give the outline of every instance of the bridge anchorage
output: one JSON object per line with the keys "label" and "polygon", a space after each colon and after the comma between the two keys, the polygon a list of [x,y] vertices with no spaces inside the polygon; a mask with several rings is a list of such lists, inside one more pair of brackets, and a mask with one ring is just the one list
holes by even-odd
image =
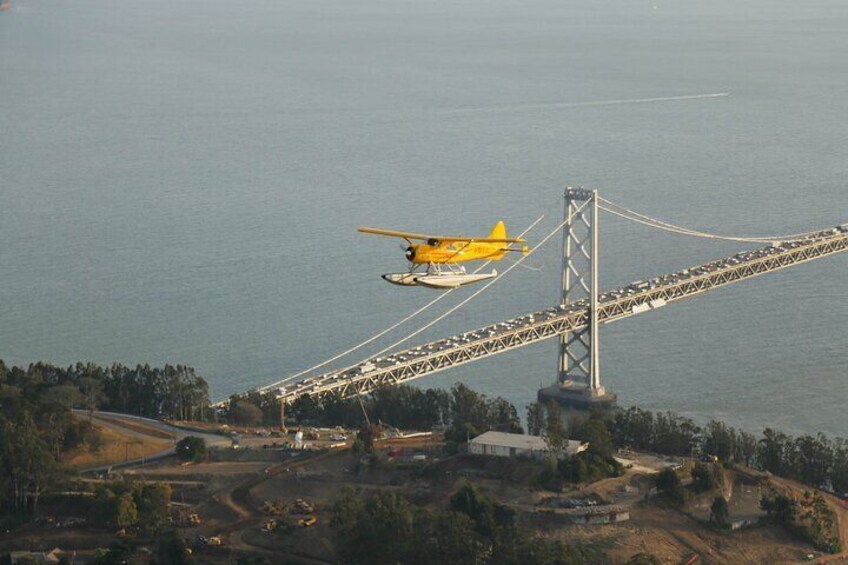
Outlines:
{"label": "bridge anchorage", "polygon": [[565,192],[562,262],[561,307],[566,310],[570,304],[581,303],[588,304],[588,325],[569,330],[560,335],[557,384],[538,390],[538,401],[546,403],[552,400],[565,407],[583,409],[595,407],[604,408],[612,407],[616,401],[616,395],[606,390],[600,383],[600,343],[598,313],[599,279],[598,249],[599,209],[599,199],[597,191],[568,187]]}

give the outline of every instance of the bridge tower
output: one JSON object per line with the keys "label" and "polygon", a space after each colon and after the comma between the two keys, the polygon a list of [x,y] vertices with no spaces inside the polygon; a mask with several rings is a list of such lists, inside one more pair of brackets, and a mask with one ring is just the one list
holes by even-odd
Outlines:
{"label": "bridge tower", "polygon": [[561,302],[563,306],[583,300],[589,305],[589,322],[584,329],[560,335],[558,363],[558,379],[555,385],[541,389],[538,393],[539,400],[546,403],[552,399],[564,406],[585,409],[593,406],[606,407],[614,404],[617,396],[606,391],[600,381],[600,343],[597,307],[599,282],[598,241],[598,195],[596,190],[568,187],[565,191],[564,217],[566,222],[563,232]]}

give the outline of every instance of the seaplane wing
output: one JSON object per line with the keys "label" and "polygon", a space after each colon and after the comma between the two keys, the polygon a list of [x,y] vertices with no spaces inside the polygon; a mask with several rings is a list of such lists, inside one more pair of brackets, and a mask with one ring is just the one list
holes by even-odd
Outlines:
{"label": "seaplane wing", "polygon": [[408,240],[434,241],[451,243],[456,242],[503,243],[522,243],[526,241],[521,238],[491,238],[483,237],[479,238],[458,236],[429,235],[376,228],[364,227],[359,227],[358,232],[400,238]]}

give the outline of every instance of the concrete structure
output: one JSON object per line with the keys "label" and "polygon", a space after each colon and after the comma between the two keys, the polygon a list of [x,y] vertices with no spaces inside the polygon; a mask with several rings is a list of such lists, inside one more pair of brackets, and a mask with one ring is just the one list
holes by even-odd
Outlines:
{"label": "concrete structure", "polygon": [[[544,437],[493,431],[488,431],[476,437],[469,441],[469,453],[483,455],[506,457],[528,457],[539,459],[545,456],[549,451],[547,443]],[[561,456],[571,456],[587,449],[590,445],[576,441],[568,440]]]}

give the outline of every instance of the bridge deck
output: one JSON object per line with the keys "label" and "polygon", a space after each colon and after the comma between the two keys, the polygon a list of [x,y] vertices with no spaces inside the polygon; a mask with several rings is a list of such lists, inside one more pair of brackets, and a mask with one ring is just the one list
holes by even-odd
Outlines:
{"label": "bridge deck", "polygon": [[[379,387],[404,383],[452,367],[557,336],[566,332],[578,330],[586,326],[589,318],[588,303],[584,300],[567,305],[554,307],[396,353],[384,358],[369,359],[350,369],[318,375],[284,387],[277,383],[260,390],[277,390],[279,398],[289,403],[301,395],[320,395],[336,393],[344,397],[367,393]],[[729,284],[848,250],[848,224],[816,234],[808,239],[783,243],[740,253],[727,258],[646,281],[640,281],[599,296],[598,317],[600,323],[608,323],[658,308],[672,302],[698,295]]]}

